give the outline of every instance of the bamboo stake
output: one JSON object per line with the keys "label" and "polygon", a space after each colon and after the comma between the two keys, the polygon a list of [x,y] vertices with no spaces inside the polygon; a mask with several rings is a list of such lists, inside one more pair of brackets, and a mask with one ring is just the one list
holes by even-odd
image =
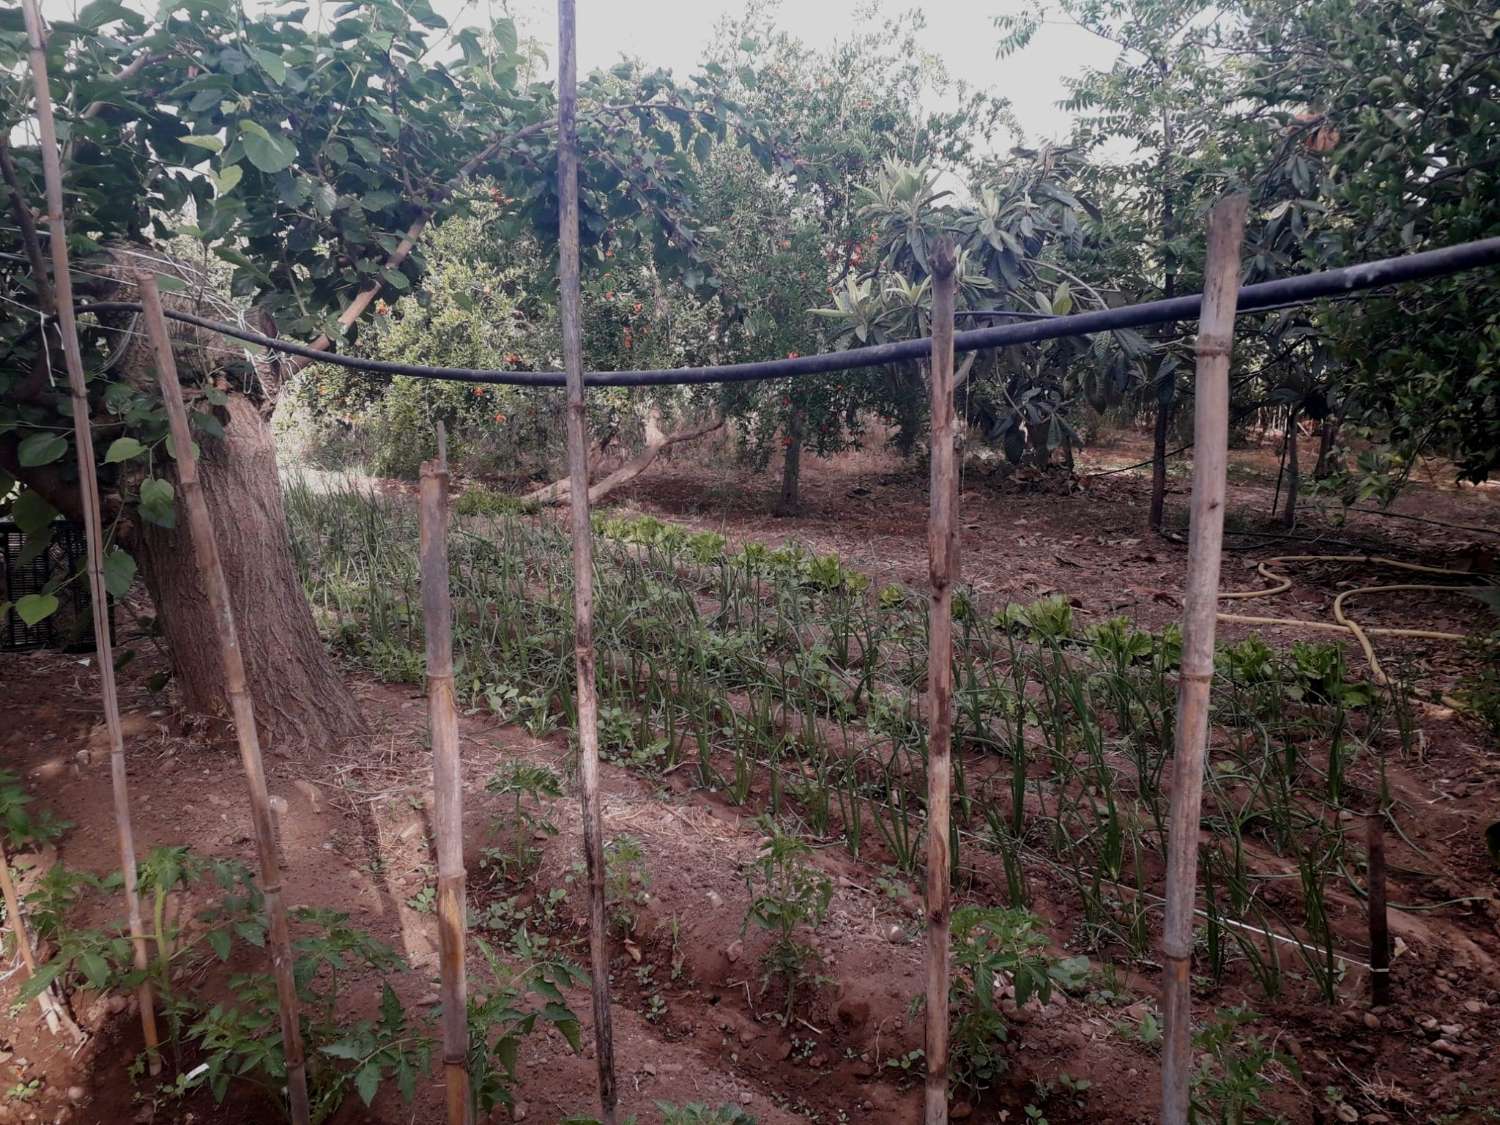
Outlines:
{"label": "bamboo stake", "polygon": [[932,258],[931,469],[928,542],[931,588],[929,614],[926,884],[927,937],[925,1121],[927,1125],[947,1125],[950,887],[950,801],[952,713],[952,589],[960,574],[959,535],[956,520],[958,497],[955,448],[956,426],[954,403],[954,318],[956,258],[953,243],[945,241]]}
{"label": "bamboo stake", "polygon": [[139,270],[136,275],[147,332],[156,355],[159,385],[167,413],[180,492],[188,520],[200,578],[219,627],[220,656],[242,764],[249,790],[252,822],[270,931],[268,943],[278,998],[292,1125],[309,1125],[310,1116],[303,1047],[293,969],[294,962],[272,817],[251,697],[247,684],[234,613],[207,504],[198,476],[197,461],[171,343],[154,273]]}
{"label": "bamboo stake", "polygon": [[615,1125],[617,1098],[610,1003],[601,812],[599,801],[597,707],[592,613],[593,573],[587,454],[587,419],[584,393],[580,302],[575,0],[559,0],[559,154],[558,158],[560,311],[567,394],[566,428],[570,485],[570,504],[574,585],[575,650],[583,841],[589,886],[589,925],[591,984],[598,1085],[603,1125]]}
{"label": "bamboo stake", "polygon": [[422,463],[420,478],[420,558],[430,732],[433,759],[434,819],[438,866],[437,905],[440,944],[441,1018],[449,1125],[473,1125],[467,1066],[468,1043],[465,935],[465,874],[462,837],[462,781],[459,738],[455,706],[448,551],[448,471],[443,426],[438,423],[438,459]]}
{"label": "bamboo stake", "polygon": [[1162,1070],[1162,1121],[1167,1125],[1187,1125],[1192,1071],[1190,965],[1192,948],[1198,838],[1207,740],[1226,486],[1229,392],[1228,378],[1240,268],[1240,250],[1247,208],[1245,195],[1231,195],[1216,204],[1209,217],[1204,293],[1196,349],[1194,434],[1195,450],[1191,497],[1189,540],[1169,830],[1165,918],[1163,930],[1165,1041]]}
{"label": "bamboo stake", "polygon": [[1377,1008],[1391,1003],[1390,983],[1390,945],[1386,893],[1387,867],[1385,853],[1384,828],[1385,806],[1383,801],[1367,818],[1368,931],[1371,951],[1371,1004]]}
{"label": "bamboo stake", "polygon": [[[3,840],[0,838],[0,897],[3,901],[27,979],[36,976],[38,967],[21,908]],[[35,997],[51,1034],[58,1034],[65,1020],[71,1033],[81,1042],[84,1035],[54,997],[49,986]]]}
{"label": "bamboo stake", "polygon": [[[135,968],[144,975],[149,963],[138,892],[135,850],[129,803],[128,779],[113,662],[108,596],[103,574],[103,530],[86,386],[74,310],[64,214],[61,160],[48,78],[42,23],[36,0],[23,0],[46,190],[50,249],[52,261],[52,294],[69,381],[75,444],[85,529],[92,618],[102,703],[110,742],[111,780],[123,885]],[[161,1064],[152,990],[144,978],[137,993],[150,1074],[159,1074]],[[46,284],[46,278],[37,278],[39,289]]]}

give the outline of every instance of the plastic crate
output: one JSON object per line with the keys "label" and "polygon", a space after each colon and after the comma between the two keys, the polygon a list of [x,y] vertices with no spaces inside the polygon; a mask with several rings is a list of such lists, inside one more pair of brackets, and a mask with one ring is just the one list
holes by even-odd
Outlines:
{"label": "plastic crate", "polygon": [[[0,523],[0,602],[12,603],[29,594],[42,593],[49,583],[85,569],[88,543],[82,526],[59,520],[51,526],[51,539],[46,549],[23,562],[24,533],[13,522]],[[81,574],[57,592],[61,603],[57,612],[34,625],[26,625],[11,607],[0,622],[0,651],[20,651],[49,647],[70,651],[94,647],[88,580]]]}

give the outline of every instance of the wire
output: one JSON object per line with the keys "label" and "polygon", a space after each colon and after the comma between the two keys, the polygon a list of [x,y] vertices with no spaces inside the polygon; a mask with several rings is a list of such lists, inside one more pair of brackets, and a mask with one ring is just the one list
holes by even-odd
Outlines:
{"label": "wire", "polygon": [[[1246,314],[1500,264],[1500,236],[1410,255],[1240,287],[1238,312]],[[748,382],[829,373],[922,359],[931,352],[930,337],[799,357],[718,366],[586,373],[586,385],[623,387]],[[955,332],[955,352],[969,352],[1053,339],[1195,319],[1200,313],[1202,294],[1186,296],[1035,321]],[[179,311],[167,311],[167,317],[244,340],[275,351],[371,373],[489,384],[538,387],[563,387],[563,372],[525,372],[418,365],[357,358],[288,342]],[[130,302],[100,302],[77,307],[77,312],[135,312],[140,306]]]}

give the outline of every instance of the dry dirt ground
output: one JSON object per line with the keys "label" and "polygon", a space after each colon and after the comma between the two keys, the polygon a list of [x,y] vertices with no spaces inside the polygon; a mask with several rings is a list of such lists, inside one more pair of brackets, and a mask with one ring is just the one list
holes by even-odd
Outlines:
{"label": "dry dirt ground", "polygon": [[[762,1123],[919,1120],[918,1089],[898,1063],[920,1044],[921,907],[872,857],[858,863],[837,847],[818,848],[815,861],[836,881],[830,920],[816,933],[827,981],[784,1028],[772,1018],[778,997],[762,994],[757,963],[764,936],[742,928],[748,897],[743,871],[760,842],[753,804],[734,809],[681,774],[655,780],[604,767],[606,837],[634,836],[645,855],[632,924],[613,939],[616,1038],[623,1109],[654,1123],[656,1100],[740,1105]],[[1439,703],[1422,709],[1423,755],[1392,772],[1419,861],[1400,844],[1393,852],[1397,901],[1464,900],[1437,910],[1394,912],[1405,952],[1395,966],[1396,1006],[1370,1014],[1355,970],[1333,1010],[1309,1001],[1300,987],[1281,1000],[1221,993],[1215,1005],[1248,999],[1263,1015],[1259,1026],[1300,1071],[1279,1070],[1268,1108],[1297,1123],[1339,1119],[1324,1089],[1336,1086],[1362,1121],[1480,1121],[1500,1080],[1493,1044],[1500,1029],[1500,893],[1482,829],[1500,817],[1500,746]],[[430,781],[422,694],[349,674],[377,735],[358,744],[270,754],[270,788],[287,799],[288,901],[337,908],[410,959],[400,998],[414,1012],[435,1002],[437,928],[420,895],[435,877],[424,796]],[[1122,612],[1156,628],[1178,616],[1185,548],[1144,532],[1145,484],[1142,474],[1088,475],[1145,457],[1141,443],[1123,440],[1086,456],[1077,489],[967,472],[961,499],[964,578],[986,596],[1026,601],[1052,591],[1072,597],[1083,622]],[[808,465],[801,518],[767,517],[774,479],[728,470],[711,458],[664,463],[613,503],[726,533],[733,539],[798,540],[885,581],[925,582],[925,481],[877,456]],[[1154,970],[1120,974],[1121,1004],[1063,995],[1013,1012],[1012,1065],[996,1099],[968,1112],[973,1121],[1025,1121],[1031,1103],[1053,1122],[1151,1121],[1158,1083],[1154,1050],[1125,1034],[1157,1000]],[[60,654],[0,655],[0,766],[20,774],[37,801],[73,823],[56,854],[68,866],[103,873],[117,866],[107,766],[87,751],[99,714],[91,659]],[[253,1123],[271,1119],[262,1103],[150,1105],[137,1099],[124,1069],[139,1047],[137,1022],[119,1002],[75,993],[74,1008],[92,1038],[80,1051],[46,1034],[31,1007],[0,1023],[0,1121]],[[253,862],[246,804],[231,743],[181,722],[167,693],[147,689],[161,658],[124,630],[139,655],[122,673],[138,848],[174,843]],[[1262,586],[1253,562],[1276,554],[1377,553],[1459,567],[1492,568],[1500,536],[1359,515],[1338,529],[1312,514],[1293,540],[1236,535],[1224,569],[1226,588]],[[488,878],[477,862],[503,810],[483,782],[506,759],[566,766],[566,736],[537,739],[477,714],[465,717],[466,851],[473,888]],[[533,1036],[523,1049],[517,1118],[550,1123],[595,1107],[586,992],[569,997],[584,1022],[585,1054],[575,1055],[555,1032]],[[520,894],[542,935],[583,962],[577,814],[567,799],[548,803],[560,834],[544,841],[540,872]],[[1500,530],[1500,490],[1449,487],[1421,479],[1396,511]],[[1255,605],[1254,613],[1324,619],[1339,588],[1371,581],[1369,570],[1322,564],[1295,568],[1290,593]],[[1361,604],[1361,620],[1463,631],[1477,619],[1472,602],[1426,595]],[[1445,642],[1381,640],[1381,655],[1437,698],[1462,672],[1462,655]],[[1276,457],[1266,449],[1233,454],[1231,517],[1262,526]],[[410,1107],[386,1092],[368,1112],[351,1097],[338,1122],[441,1122],[441,1085],[435,1072]],[[1072,939],[1075,920],[1067,888],[1040,870],[1032,888],[1060,953]],[[1181,521],[1187,478],[1174,475],[1170,510]],[[993,883],[980,875],[965,893],[998,901]],[[1349,900],[1339,922],[1357,935],[1360,910]],[[1062,1088],[1061,1074],[1093,1083],[1082,1095]],[[1276,644],[1306,637],[1294,630],[1262,630]],[[0,984],[0,1003],[14,996],[16,974]],[[42,1082],[29,1099],[13,1096],[30,1079]],[[481,908],[506,895],[476,890]]]}

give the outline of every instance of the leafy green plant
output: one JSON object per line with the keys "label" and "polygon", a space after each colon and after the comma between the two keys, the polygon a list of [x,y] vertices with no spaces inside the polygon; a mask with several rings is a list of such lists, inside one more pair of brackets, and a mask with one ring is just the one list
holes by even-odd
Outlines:
{"label": "leafy green plant", "polygon": [[664,1101],[656,1101],[656,1105],[661,1114],[661,1125],[755,1125],[756,1119],[738,1106],[728,1105],[713,1108],[701,1103],[688,1103],[680,1106]]}
{"label": "leafy green plant", "polygon": [[772,935],[771,944],[762,958],[762,993],[778,980],[785,991],[782,1023],[788,1022],[800,991],[816,982],[821,958],[815,949],[797,937],[803,927],[815,928],[825,919],[833,894],[832,881],[805,862],[811,850],[803,840],[782,830],[770,817],[762,817],[759,822],[766,833],[760,852],[745,875],[751,898],[742,927],[742,934],[752,922]]}
{"label": "leafy green plant", "polygon": [[951,1075],[956,1089],[975,1095],[991,1088],[1009,1064],[1000,1047],[1008,1038],[1009,1026],[997,1002],[1001,982],[1008,979],[1018,1007],[1035,996],[1045,1004],[1058,980],[1071,981],[1088,970],[1085,958],[1062,963],[1042,952],[1047,944],[1036,916],[1023,909],[965,906],[954,910],[951,922],[952,955],[949,986]]}
{"label": "leafy green plant", "polygon": [[543,949],[523,928],[514,937],[511,952],[520,964],[514,967],[499,957],[488,941],[475,939],[491,978],[485,987],[471,991],[468,1006],[469,1044],[468,1067],[473,1102],[478,1112],[485,1113],[500,1105],[512,1106],[520,1050],[526,1037],[534,1032],[539,1023],[554,1026],[576,1053],[582,1049],[579,1020],[568,1006],[564,990],[588,985],[588,976],[571,962],[546,955]]}
{"label": "leafy green plant", "polygon": [[42,846],[61,837],[69,826],[67,822],[56,819],[47,809],[35,812],[27,807],[34,800],[26,791],[17,775],[12,771],[0,769],[0,829],[5,847],[10,851]]}
{"label": "leafy green plant", "polygon": [[1295,1075],[1297,1071],[1295,1062],[1274,1050],[1261,1035],[1243,1033],[1241,1029],[1257,1015],[1242,1006],[1217,1012],[1211,1022],[1194,1034],[1194,1046],[1200,1054],[1193,1077],[1192,1100],[1192,1121],[1216,1125],[1271,1125],[1282,1120],[1281,1116],[1263,1113],[1261,1107],[1263,1095],[1274,1085],[1274,1068],[1279,1067]]}
{"label": "leafy green plant", "polygon": [[[554,771],[546,767],[514,761],[494,772],[486,784],[486,791],[512,802],[510,830],[508,834],[501,832],[501,836],[509,841],[509,849],[485,849],[485,863],[498,868],[501,874],[514,879],[522,878],[534,868],[542,853],[530,843],[537,833],[555,837],[559,829],[545,814],[545,800],[562,796],[562,781]],[[501,831],[507,826],[498,818],[492,826]]]}
{"label": "leafy green plant", "polygon": [[640,842],[632,836],[618,836],[609,841],[605,848],[605,888],[610,924],[626,936],[634,932],[637,924],[636,908],[644,904],[649,897],[650,876]]}

